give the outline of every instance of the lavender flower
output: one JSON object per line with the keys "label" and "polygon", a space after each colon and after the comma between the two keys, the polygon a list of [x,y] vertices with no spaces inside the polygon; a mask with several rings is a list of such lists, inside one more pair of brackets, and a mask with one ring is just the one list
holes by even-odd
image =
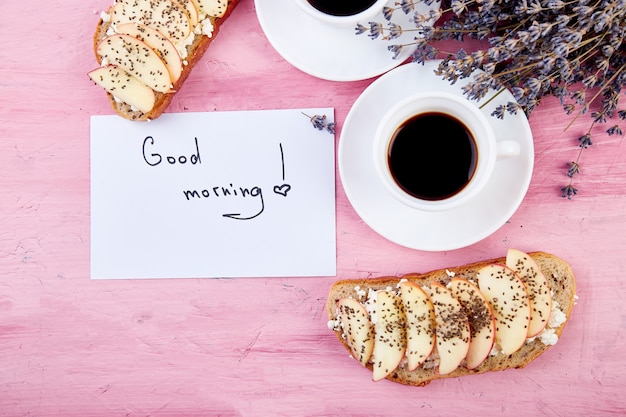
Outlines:
{"label": "lavender flower", "polygon": [[382,13],[383,13],[383,17],[388,21],[389,21],[392,19],[393,13],[395,10],[394,8],[390,7],[384,7]]}
{"label": "lavender flower", "polygon": [[607,129],[606,131],[607,135],[611,136],[616,135],[622,136],[623,134],[623,133],[619,125],[614,125]]}
{"label": "lavender flower", "polygon": [[569,163],[568,164],[568,169],[567,173],[568,177],[572,178],[573,177],[580,172],[580,167],[578,163],[574,161],[573,161]]}
{"label": "lavender flower", "polygon": [[389,27],[389,33],[388,38],[391,39],[395,39],[401,36],[403,32],[401,26],[390,22]]}
{"label": "lavender flower", "polygon": [[397,59],[401,52],[402,52],[403,46],[404,45],[391,45],[387,47],[389,51],[393,52],[393,59]]}
{"label": "lavender flower", "polygon": [[336,123],[327,121],[327,115],[318,115],[310,116],[304,113],[301,113],[309,118],[312,125],[315,129],[322,131],[326,131],[331,134],[335,134]]}
{"label": "lavender flower", "polygon": [[369,28],[369,35],[368,35],[371,39],[375,39],[379,37],[383,32],[384,31],[384,27],[381,23],[375,22],[369,22],[370,27]]}
{"label": "lavender flower", "polygon": [[580,147],[585,149],[592,145],[591,135],[588,133],[583,135],[578,139],[580,143]]}
{"label": "lavender flower", "polygon": [[578,189],[573,186],[572,183],[571,183],[566,186],[562,188],[561,187],[562,197],[566,197],[570,200],[578,193]]}
{"label": "lavender flower", "polygon": [[[565,113],[573,118],[570,124],[582,116],[590,117],[590,128],[615,118],[626,121],[626,110],[621,99],[626,83],[626,0],[506,0],[441,0],[440,9],[417,13],[416,5],[421,2],[426,5],[432,5],[434,0],[397,0],[385,8],[383,15],[386,23],[369,23],[369,27],[357,27],[357,33],[366,33],[373,39],[393,39],[409,31],[416,33],[412,60],[419,63],[436,58],[443,59],[436,73],[451,83],[471,78],[462,91],[471,100],[481,100],[492,90],[509,89],[517,102],[503,104],[494,109],[493,116],[499,118],[522,111],[528,115],[540,105],[543,97],[551,95],[559,99]],[[463,41],[467,38],[487,40],[484,48],[469,52],[460,47],[457,53],[439,50],[440,41]],[[579,161],[582,151],[592,145],[591,132],[579,137],[580,149],[573,169],[568,165],[570,180],[579,172]],[[394,13],[399,10],[406,14],[413,13],[412,21],[416,28],[397,28],[392,21]],[[619,123],[613,123],[605,130],[607,135],[624,135]],[[562,191],[564,196],[570,199],[579,192],[570,182]],[[388,46],[395,59],[409,44]]]}
{"label": "lavender flower", "polygon": [[361,24],[359,22],[355,28],[356,34],[359,35],[364,33],[367,32],[368,28]]}

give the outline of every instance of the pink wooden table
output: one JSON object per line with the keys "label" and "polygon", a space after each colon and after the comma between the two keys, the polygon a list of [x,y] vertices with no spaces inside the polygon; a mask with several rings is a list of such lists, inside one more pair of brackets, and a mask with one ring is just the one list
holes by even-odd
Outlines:
{"label": "pink wooden table", "polygon": [[[0,416],[285,416],[540,415],[555,416],[624,415],[626,411],[626,147],[622,137],[596,136],[596,144],[583,155],[583,170],[576,182],[581,194],[572,202],[560,197],[559,189],[566,180],[563,165],[577,154],[576,137],[587,125],[584,118],[567,134],[561,133],[566,120],[556,101],[547,101],[530,117],[536,145],[536,166],[527,198],[509,222],[489,238],[465,249],[431,254],[399,247],[374,233],[353,211],[337,178],[337,277],[98,281],[89,280],[89,115],[112,114],[102,94],[84,74],[95,65],[90,39],[100,11],[110,4],[107,0],[48,2],[1,2],[0,90],[3,96],[0,113]],[[577,274],[579,302],[559,343],[525,369],[436,382],[423,389],[387,382],[372,383],[368,372],[351,361],[327,328],[324,304],[329,286],[335,279],[422,271],[503,255],[508,247],[552,252],[568,260]],[[169,109],[173,112],[271,109],[335,106],[339,132],[352,103],[371,81],[340,83],[316,79],[292,67],[272,49],[259,26],[252,0],[242,1]]]}

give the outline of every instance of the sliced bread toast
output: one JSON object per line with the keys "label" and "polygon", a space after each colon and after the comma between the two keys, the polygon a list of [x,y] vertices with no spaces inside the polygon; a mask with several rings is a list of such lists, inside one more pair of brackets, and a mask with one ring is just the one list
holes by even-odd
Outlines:
{"label": "sliced bread toast", "polygon": [[[182,60],[182,70],[173,82],[167,92],[154,91],[154,103],[149,110],[140,110],[115,96],[108,90],[107,94],[112,108],[121,116],[129,120],[144,121],[156,119],[166,110],[176,93],[181,87],[216,36],[222,23],[227,19],[237,4],[239,0],[171,0],[176,6],[184,9],[184,4],[190,3],[186,6],[200,11],[197,16],[190,21],[199,20],[190,28],[188,36],[184,39],[174,42]],[[103,65],[108,64],[98,52],[98,46],[107,37],[117,33],[115,11],[116,4],[126,1],[130,4],[141,4],[141,1],[115,0],[114,4],[107,10],[103,12],[97,25],[93,39],[94,43],[94,51],[98,64]],[[202,9],[203,2],[218,10],[219,17],[214,16]],[[145,23],[138,18],[126,19],[130,22]],[[156,27],[161,32],[168,32],[167,27]],[[172,40],[170,35],[167,40]]]}
{"label": "sliced bread toast", "polygon": [[[528,254],[536,263],[545,277],[552,294],[552,311],[550,319],[542,333],[525,341],[520,349],[511,354],[500,353],[495,345],[489,356],[478,366],[470,370],[462,364],[451,372],[444,374],[439,373],[436,355],[432,355],[415,370],[409,370],[406,361],[400,363],[386,378],[399,383],[417,386],[428,385],[432,380],[516,368],[523,368],[554,344],[561,335],[564,326],[569,318],[576,300],[576,287],[575,280],[571,267],[563,260],[556,256],[543,252],[534,252]],[[406,281],[415,283],[424,288],[435,282],[446,285],[451,281],[452,277],[475,281],[479,270],[489,265],[498,264],[505,264],[506,258],[499,258],[474,263],[467,265],[438,270],[422,274],[410,274],[400,277],[385,277],[361,279],[340,280],[332,285],[327,301],[327,310],[329,318],[329,328],[335,332],[338,339],[354,357],[345,332],[340,326],[338,301],[346,298],[358,300],[363,306],[371,302],[372,294],[384,290],[397,293],[400,282]],[[365,366],[372,369],[374,359],[365,362]]]}

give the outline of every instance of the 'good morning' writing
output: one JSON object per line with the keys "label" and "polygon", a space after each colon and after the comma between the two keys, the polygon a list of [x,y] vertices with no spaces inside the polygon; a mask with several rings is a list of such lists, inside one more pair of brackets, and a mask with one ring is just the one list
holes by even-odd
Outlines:
{"label": "'good morning' writing", "polygon": [[[264,212],[265,208],[265,202],[263,196],[263,191],[261,187],[257,185],[251,187],[235,186],[231,183],[216,186],[212,186],[200,189],[186,189],[182,190],[182,194],[186,201],[194,201],[212,198],[227,199],[237,198],[244,199],[252,198],[258,201],[257,209],[248,214],[239,212],[233,213],[225,213],[221,216],[238,220],[250,220],[256,218]],[[197,136],[194,140],[195,151],[189,155],[164,155],[159,149],[156,141],[153,136],[148,136],[143,140],[142,152],[145,163],[152,167],[156,167],[160,165],[167,166],[198,166],[202,164],[201,154]],[[288,184],[282,183],[273,187],[274,193],[285,197],[292,187]],[[283,182],[285,179],[284,168],[284,155],[281,143],[280,148],[283,178]]]}

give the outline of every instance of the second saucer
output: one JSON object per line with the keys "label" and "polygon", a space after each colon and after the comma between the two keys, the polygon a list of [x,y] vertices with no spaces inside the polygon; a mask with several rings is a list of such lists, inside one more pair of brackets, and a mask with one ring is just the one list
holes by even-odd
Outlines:
{"label": "second saucer", "polygon": [[[388,50],[388,46],[395,44],[410,44],[415,41],[412,32],[406,32],[391,41],[384,41],[380,39],[371,39],[365,34],[357,35],[353,25],[337,27],[315,18],[305,12],[292,0],[255,0],[256,13],[261,26],[271,45],[288,62],[302,71],[318,78],[334,81],[354,81],[368,79],[387,72],[404,62],[414,51],[415,47],[409,46],[403,47],[401,52],[394,60],[393,53]],[[410,20],[413,14],[406,15],[399,11],[394,13],[393,22],[405,28],[415,26]],[[430,8],[439,8],[439,3],[435,2],[429,6],[420,4],[420,13],[426,13]],[[378,22],[386,22],[381,12],[370,20]]]}

